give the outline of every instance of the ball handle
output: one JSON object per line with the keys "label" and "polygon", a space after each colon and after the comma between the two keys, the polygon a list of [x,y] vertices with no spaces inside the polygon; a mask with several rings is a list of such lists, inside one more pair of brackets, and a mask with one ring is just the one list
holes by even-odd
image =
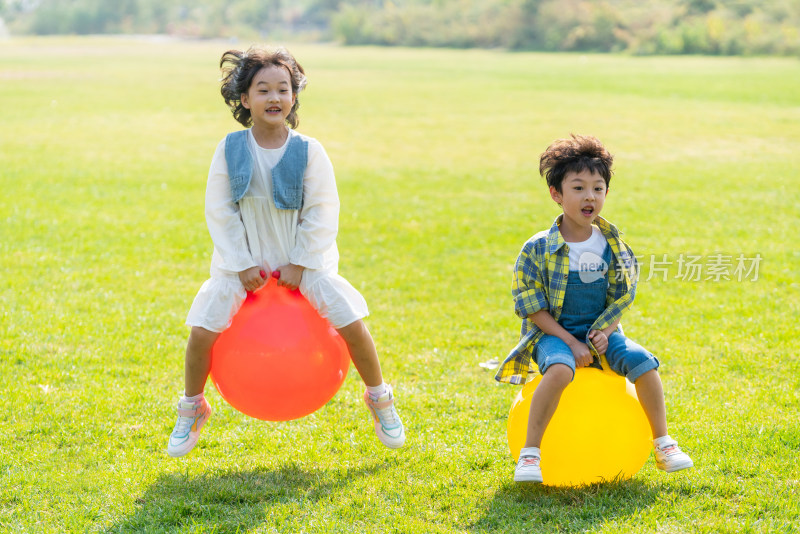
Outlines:
{"label": "ball handle", "polygon": [[[278,279],[280,278],[280,271],[275,270],[271,273],[271,277]],[[262,279],[266,279],[267,275],[266,271],[260,269],[259,273],[262,278]]]}

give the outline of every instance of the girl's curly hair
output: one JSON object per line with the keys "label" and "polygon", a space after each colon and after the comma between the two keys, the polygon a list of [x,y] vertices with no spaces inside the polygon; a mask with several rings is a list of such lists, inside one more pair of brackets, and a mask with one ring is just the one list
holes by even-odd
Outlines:
{"label": "girl's curly hair", "polygon": [[548,186],[553,186],[559,193],[565,175],[569,172],[580,173],[587,170],[603,177],[608,188],[612,173],[613,156],[596,137],[571,134],[570,139],[560,139],[555,141],[541,154],[539,169],[540,174],[546,179]]}
{"label": "girl's curly hair", "polygon": [[248,91],[255,75],[263,68],[273,66],[285,68],[289,72],[295,102],[285,121],[294,129],[300,124],[297,112],[299,105],[298,93],[306,86],[307,82],[303,68],[287,50],[282,47],[272,50],[262,48],[252,47],[245,52],[237,50],[229,50],[222,55],[220,62],[220,68],[222,72],[221,87],[221,93],[226,103],[231,110],[235,119],[247,128],[252,125],[251,111],[243,106],[241,100],[241,95]]}

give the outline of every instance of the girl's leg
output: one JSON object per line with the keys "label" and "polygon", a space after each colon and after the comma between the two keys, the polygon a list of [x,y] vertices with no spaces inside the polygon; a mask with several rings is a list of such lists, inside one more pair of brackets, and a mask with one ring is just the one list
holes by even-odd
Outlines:
{"label": "girl's leg", "polygon": [[192,397],[203,393],[210,370],[211,364],[211,349],[219,334],[205,329],[201,327],[192,327],[187,345],[185,359],[185,397]]}
{"label": "girl's leg", "polygon": [[554,363],[547,368],[534,392],[531,403],[528,421],[527,436],[524,448],[533,447],[539,448],[546,428],[554,414],[563,391],[573,379],[573,370],[565,364]]}
{"label": "girl's leg", "polygon": [[[381,368],[375,345],[367,327],[362,320],[358,320],[353,323],[337,330],[347,344],[353,362],[368,390],[364,395],[364,400],[372,415],[376,434],[381,442],[389,448],[400,448],[404,443],[406,438],[403,424],[394,406],[394,395],[390,386],[384,384]],[[383,390],[382,394],[369,392],[379,389]]]}
{"label": "girl's leg", "polygon": [[667,428],[665,403],[663,389],[659,374],[656,369],[651,369],[640,376],[634,383],[638,398],[650,425],[653,439],[668,435]]}
{"label": "girl's leg", "polygon": [[211,355],[211,349],[219,334],[200,327],[192,327],[187,346],[185,358],[185,386],[184,395],[179,401],[177,406],[178,418],[169,439],[167,449],[168,454],[173,457],[179,457],[188,454],[194,447],[199,439],[201,430],[211,415],[211,407],[203,395],[206,382],[210,371]]}
{"label": "girl's leg", "polygon": [[383,382],[381,368],[376,348],[374,342],[368,329],[362,320],[358,320],[350,324],[337,330],[347,344],[354,365],[365,384],[369,387],[380,386]]}

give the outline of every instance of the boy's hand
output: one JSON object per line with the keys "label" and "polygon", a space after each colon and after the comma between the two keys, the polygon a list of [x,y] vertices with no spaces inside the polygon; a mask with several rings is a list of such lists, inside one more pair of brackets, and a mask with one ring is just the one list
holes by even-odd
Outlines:
{"label": "boy's hand", "polygon": [[605,353],[608,347],[608,338],[605,333],[601,330],[591,330],[589,333],[589,338],[593,345],[599,356]]}
{"label": "boy's hand", "polygon": [[278,281],[278,285],[286,287],[291,290],[295,290],[299,287],[304,269],[304,267],[292,264],[289,264],[276,269],[280,274]]}
{"label": "boy's hand", "polygon": [[265,278],[261,276],[261,267],[255,266],[238,273],[240,280],[246,291],[255,291],[265,284]]}
{"label": "boy's hand", "polygon": [[587,344],[580,342],[576,342],[570,346],[576,362],[576,368],[581,368],[590,365],[593,361],[593,356]]}

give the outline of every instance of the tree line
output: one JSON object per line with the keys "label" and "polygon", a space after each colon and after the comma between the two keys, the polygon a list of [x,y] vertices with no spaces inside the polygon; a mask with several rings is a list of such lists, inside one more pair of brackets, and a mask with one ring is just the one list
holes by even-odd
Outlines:
{"label": "tree line", "polygon": [[513,50],[619,52],[641,54],[800,55],[800,2],[793,0],[240,0],[0,0],[0,16],[13,34],[95,34],[118,33],[163,34],[201,38],[284,39],[289,37],[316,40],[336,40],[349,45],[452,47],[495,47]]}

